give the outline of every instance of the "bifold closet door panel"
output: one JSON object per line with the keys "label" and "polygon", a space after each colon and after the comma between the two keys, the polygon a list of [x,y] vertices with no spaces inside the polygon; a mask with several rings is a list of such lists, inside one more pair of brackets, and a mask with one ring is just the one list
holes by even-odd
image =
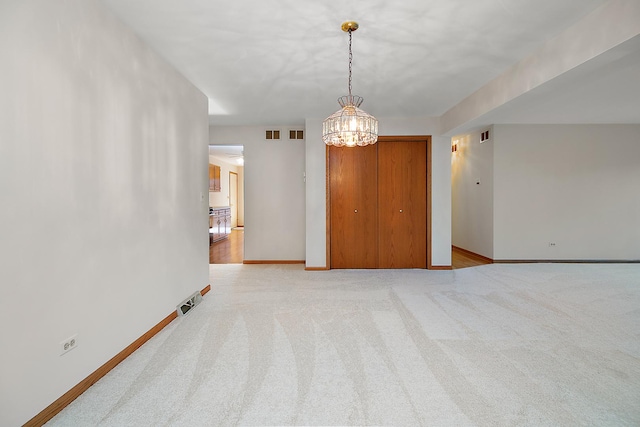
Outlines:
{"label": "bifold closet door panel", "polygon": [[371,146],[348,148],[331,146],[329,150],[330,190],[330,250],[331,268],[376,268],[378,259],[377,206],[377,164],[376,145]]}
{"label": "bifold closet door panel", "polygon": [[378,190],[379,268],[427,268],[427,149],[426,142],[409,141],[378,142]]}

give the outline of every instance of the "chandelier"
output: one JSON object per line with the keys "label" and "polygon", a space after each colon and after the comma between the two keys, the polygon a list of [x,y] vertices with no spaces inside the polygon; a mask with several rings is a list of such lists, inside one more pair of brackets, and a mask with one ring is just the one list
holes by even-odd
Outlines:
{"label": "chandelier", "polygon": [[343,31],[348,32],[349,36],[349,68],[348,95],[339,98],[338,102],[342,108],[327,118],[323,122],[323,133],[322,140],[328,145],[353,147],[354,146],[364,146],[377,143],[378,135],[378,120],[374,117],[359,108],[363,101],[362,97],[356,95],[352,95],[352,32],[358,29],[358,23],[353,21],[348,21],[343,23],[341,27]]}

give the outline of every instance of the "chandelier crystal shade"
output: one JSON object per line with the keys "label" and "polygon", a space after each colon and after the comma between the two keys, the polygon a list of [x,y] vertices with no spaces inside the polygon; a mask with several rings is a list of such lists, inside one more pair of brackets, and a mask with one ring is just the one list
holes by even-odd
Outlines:
{"label": "chandelier crystal shade", "polygon": [[378,123],[377,119],[359,108],[363,101],[362,97],[352,94],[352,32],[358,28],[358,24],[352,21],[348,21],[342,24],[342,30],[349,33],[349,95],[338,98],[338,102],[342,108],[327,118],[323,122],[323,141],[328,145],[353,147],[356,146],[364,146],[376,143],[378,138]]}

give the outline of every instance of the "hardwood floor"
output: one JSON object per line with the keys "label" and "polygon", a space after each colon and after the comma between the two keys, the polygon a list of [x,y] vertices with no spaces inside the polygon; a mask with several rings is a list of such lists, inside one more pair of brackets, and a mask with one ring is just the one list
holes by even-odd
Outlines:
{"label": "hardwood floor", "polygon": [[452,268],[455,269],[474,267],[482,265],[490,264],[490,261],[474,254],[460,249],[453,246],[452,251]]}
{"label": "hardwood floor", "polygon": [[209,254],[209,260],[210,264],[242,264],[244,256],[244,233],[243,229],[233,229],[228,238],[214,243],[210,245]]}

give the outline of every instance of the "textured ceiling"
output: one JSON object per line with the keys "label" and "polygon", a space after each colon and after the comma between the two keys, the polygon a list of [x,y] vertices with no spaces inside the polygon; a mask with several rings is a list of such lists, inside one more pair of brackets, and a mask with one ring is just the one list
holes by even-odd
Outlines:
{"label": "textured ceiling", "polygon": [[229,163],[239,165],[244,164],[237,161],[244,158],[244,150],[243,146],[216,145],[209,145],[209,155],[220,159]]}
{"label": "textured ceiling", "polygon": [[[324,118],[339,108],[336,99],[347,93],[348,35],[340,30],[340,24],[347,19],[358,20],[361,28],[353,34],[353,93],[365,97],[363,109],[378,117],[413,117],[440,116],[486,83],[603,4],[606,0],[350,0],[102,0],[150,45],[210,98],[210,123],[224,125],[301,125],[305,118]],[[571,81],[546,93],[555,96],[559,113],[569,108],[558,104],[559,100],[584,105],[586,94]],[[531,96],[528,104],[520,107],[532,121],[537,108],[541,116],[554,114],[542,89]],[[610,96],[607,85],[627,84],[616,77],[604,78],[597,68],[576,77],[599,80],[599,91]],[[519,122],[517,104],[504,110],[505,118],[493,114],[494,122]],[[636,54],[620,74],[631,80],[640,63]],[[637,99],[627,104],[638,106]]]}

